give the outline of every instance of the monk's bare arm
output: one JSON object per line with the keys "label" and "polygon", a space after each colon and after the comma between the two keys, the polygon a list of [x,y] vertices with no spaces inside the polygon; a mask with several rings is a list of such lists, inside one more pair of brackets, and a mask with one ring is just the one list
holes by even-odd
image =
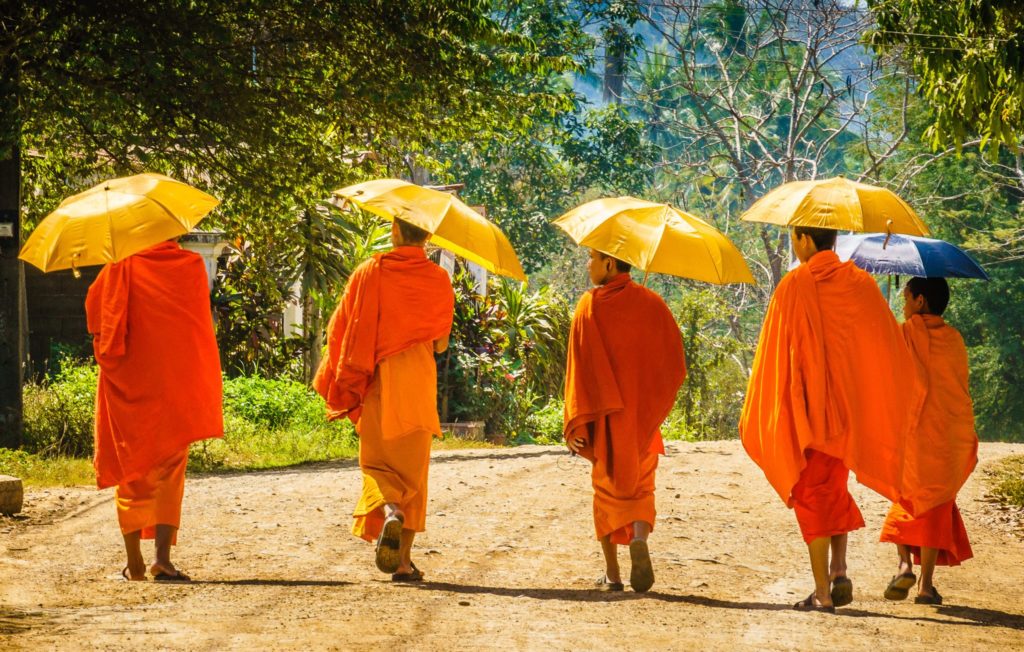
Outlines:
{"label": "monk's bare arm", "polygon": [[442,338],[434,341],[433,344],[433,348],[435,353],[442,353],[448,349],[449,343],[449,336],[447,335]]}

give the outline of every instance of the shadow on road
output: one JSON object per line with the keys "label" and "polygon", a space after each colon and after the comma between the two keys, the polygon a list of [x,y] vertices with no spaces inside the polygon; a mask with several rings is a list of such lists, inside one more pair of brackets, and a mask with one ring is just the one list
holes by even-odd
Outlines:
{"label": "shadow on road", "polygon": [[334,580],[299,580],[277,579],[264,579],[252,578],[250,579],[224,580],[194,580],[184,585],[210,585],[233,586],[264,586],[287,587],[336,587],[353,586],[353,582]]}
{"label": "shadow on road", "polygon": [[[672,603],[683,603],[712,608],[772,611],[792,611],[790,603],[778,603],[725,600],[701,596],[652,592],[641,594],[631,592],[609,593],[586,589],[556,588],[520,588],[471,585],[427,581],[422,584],[410,585],[420,590],[441,591],[464,595],[484,594],[505,597],[525,597],[542,600],[557,600],[577,602],[612,602],[634,600],[655,600]],[[933,623],[943,625],[958,625],[992,627],[1000,627],[1017,630],[1024,630],[1024,616],[995,610],[961,606],[940,606],[933,613],[958,620],[927,615],[904,615],[845,608],[838,609],[836,616],[882,618]]]}

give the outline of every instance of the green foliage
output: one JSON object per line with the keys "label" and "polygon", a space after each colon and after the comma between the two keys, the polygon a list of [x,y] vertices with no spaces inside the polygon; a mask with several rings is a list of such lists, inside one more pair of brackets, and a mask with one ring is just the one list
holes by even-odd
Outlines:
{"label": "green foliage", "polygon": [[24,450],[16,450],[0,448],[0,475],[9,475],[21,479],[24,486],[60,486],[91,485],[95,483],[95,474],[91,460],[79,458],[61,457],[52,457],[30,453]]}
{"label": "green foliage", "polygon": [[225,434],[222,439],[206,440],[193,444],[190,449],[189,469],[199,471],[265,469],[319,461],[354,458],[358,452],[358,439],[350,422],[324,422],[321,414],[319,424],[295,420],[282,427],[269,428],[262,424],[249,421],[233,412],[225,412]]}
{"label": "green foliage", "polygon": [[558,445],[563,443],[564,403],[561,399],[551,399],[542,407],[532,412],[527,418],[527,431],[532,443],[548,445]]}
{"label": "green foliage", "polygon": [[970,137],[979,136],[982,150],[990,142],[1017,151],[1024,136],[1024,13],[1018,0],[867,0],[877,21],[877,28],[867,34],[866,39],[880,54],[895,53],[904,58],[920,81],[919,91],[933,109],[931,122],[922,135],[935,149],[950,142],[959,149]]}
{"label": "green foliage", "polygon": [[50,457],[70,456],[77,457],[91,456],[94,443],[93,429],[98,367],[92,364],[78,364],[74,358],[66,357],[61,360],[57,373],[39,383],[31,382],[24,387],[24,447],[28,452]]}
{"label": "green foliage", "polygon": [[702,440],[735,438],[746,387],[746,378],[741,357],[751,351],[735,337],[732,326],[737,316],[721,297],[706,289],[692,289],[683,293],[677,305],[676,314],[682,331],[687,365],[687,375],[675,407],[665,428],[667,438],[684,438],[690,440]]}
{"label": "green foliage", "polygon": [[565,354],[571,317],[566,303],[548,291],[530,293],[525,285],[504,280],[493,280],[487,297],[475,294],[469,275],[461,272],[454,277],[456,304],[451,342],[439,365],[439,388],[443,420],[484,421],[488,433],[514,440],[530,437],[529,417],[550,397],[560,396],[564,379]]}
{"label": "green foliage", "polygon": [[270,429],[286,427],[296,424],[303,425],[322,423],[324,416],[324,403],[322,398],[303,384],[295,381],[266,379],[259,377],[239,377],[224,380],[224,411],[248,422],[257,427]]}

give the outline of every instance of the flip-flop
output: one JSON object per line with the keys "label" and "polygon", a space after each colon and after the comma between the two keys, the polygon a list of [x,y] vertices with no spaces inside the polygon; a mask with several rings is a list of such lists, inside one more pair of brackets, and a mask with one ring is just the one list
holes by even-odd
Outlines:
{"label": "flip-flop", "polygon": [[831,598],[835,607],[841,607],[853,603],[853,585],[851,580],[845,576],[839,576],[832,581],[832,585],[830,593]]}
{"label": "flip-flop", "polygon": [[160,582],[183,583],[192,582],[191,578],[187,575],[179,570],[178,570],[173,574],[161,572],[154,575],[153,579]]}
{"label": "flip-flop", "polygon": [[885,599],[895,601],[907,599],[910,589],[916,584],[917,578],[912,572],[909,572],[893,577],[886,588],[883,595]]}
{"label": "flip-flop", "polygon": [[608,580],[607,575],[604,575],[595,582],[595,587],[598,591],[605,592],[620,592],[624,591],[624,584],[621,582],[612,582]]}
{"label": "flip-flop", "polygon": [[146,580],[145,575],[139,580],[134,580],[130,577],[129,572],[129,567],[125,566],[122,571],[121,574],[124,580],[129,582],[134,581],[142,581]]}
{"label": "flip-flop", "polygon": [[400,541],[401,533],[405,518],[400,514],[394,513],[385,519],[381,532],[376,543],[375,560],[377,568],[383,573],[394,573],[400,565]]}
{"label": "flip-flop", "polygon": [[938,605],[942,605],[943,600],[936,587],[932,586],[932,595],[919,595],[914,599],[915,604]]}
{"label": "flip-flop", "polygon": [[423,581],[424,575],[414,564],[411,564],[413,570],[409,573],[394,573],[391,578],[392,582],[418,582]]}
{"label": "flip-flop", "polygon": [[816,601],[815,594],[812,592],[807,598],[794,604],[794,609],[800,611],[818,611],[828,613],[836,613],[835,606],[826,606],[821,604]]}
{"label": "flip-flop", "polygon": [[630,585],[635,592],[643,593],[649,590],[654,584],[654,576],[652,564],[650,559],[648,546],[646,541],[638,539],[634,539],[629,545],[631,561],[631,566]]}

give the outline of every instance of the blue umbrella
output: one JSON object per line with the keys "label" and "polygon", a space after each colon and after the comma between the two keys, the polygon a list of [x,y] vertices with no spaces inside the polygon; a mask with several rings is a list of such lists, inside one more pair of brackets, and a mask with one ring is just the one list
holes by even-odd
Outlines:
{"label": "blue umbrella", "polygon": [[886,234],[859,234],[838,236],[836,246],[836,252],[842,261],[852,260],[858,267],[870,273],[902,275],[921,277],[949,277],[990,279],[987,274],[976,261],[960,248],[942,240],[920,237],[893,234],[887,238]]}

